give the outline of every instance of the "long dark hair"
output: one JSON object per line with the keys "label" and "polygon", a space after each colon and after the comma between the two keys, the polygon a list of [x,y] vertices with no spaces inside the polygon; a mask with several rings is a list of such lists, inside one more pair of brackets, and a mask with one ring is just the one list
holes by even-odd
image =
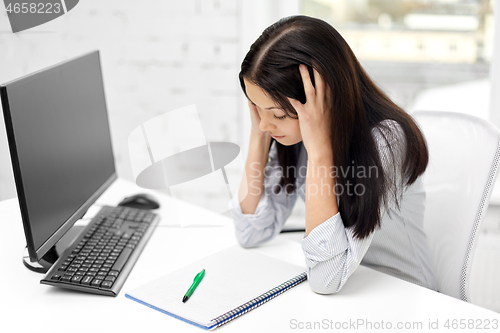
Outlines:
{"label": "long dark hair", "polygon": [[[314,86],[313,68],[322,76],[331,97],[331,139],[334,166],[338,170],[349,170],[358,166],[377,169],[377,177],[357,177],[354,172],[336,172],[336,185],[344,188],[361,184],[364,189],[363,195],[353,195],[345,191],[337,194],[339,198],[339,210],[345,227],[354,227],[354,235],[361,239],[367,236],[380,226],[382,207],[387,207],[392,198],[398,203],[396,179],[384,171],[372,130],[377,127],[388,145],[390,153],[395,161],[396,148],[391,143],[394,138],[404,139],[406,146],[403,151],[404,157],[400,170],[393,170],[402,174],[405,185],[410,185],[425,171],[428,161],[428,152],[424,137],[412,118],[385,95],[368,76],[343,38],[332,26],[321,20],[305,16],[292,16],[280,20],[266,29],[251,47],[242,64],[239,76],[241,86],[246,95],[244,78],[262,88],[286,112],[287,116],[297,119],[297,113],[289,102],[287,97],[306,103],[305,93],[299,70],[299,64],[307,65]],[[283,171],[297,163],[297,145],[285,146],[276,141],[279,163]],[[285,173],[279,184],[292,184],[284,188],[295,190],[296,175]],[[385,120],[392,120],[398,123],[404,134],[403,138],[395,132],[395,128],[380,123]]]}

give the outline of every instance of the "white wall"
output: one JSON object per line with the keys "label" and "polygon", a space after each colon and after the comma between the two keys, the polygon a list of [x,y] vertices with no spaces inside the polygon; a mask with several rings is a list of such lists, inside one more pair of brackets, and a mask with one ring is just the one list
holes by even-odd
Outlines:
{"label": "white wall", "polygon": [[[150,0],[146,2],[127,0],[84,0],[67,14],[41,26],[15,34],[11,32],[4,6],[0,6],[0,84],[95,49],[100,51],[118,175],[133,180],[128,147],[128,137],[132,130],[148,119],[186,105],[196,104],[205,136],[207,141],[227,141],[237,143],[242,149],[242,158],[246,159],[250,120],[237,76],[242,59],[253,42],[267,26],[282,17],[298,13],[299,0]],[[0,200],[16,196],[15,188],[3,120],[0,120]],[[200,188],[195,191],[185,190],[181,198],[208,208],[220,205],[220,198],[209,189]],[[242,170],[228,170],[241,177]]]}
{"label": "white wall", "polygon": [[[151,0],[143,2],[128,0],[84,0],[67,14],[41,26],[16,34],[12,34],[4,7],[0,4],[0,84],[94,49],[100,50],[118,174],[129,179],[133,178],[129,158],[127,141],[129,133],[143,122],[165,112],[190,104],[196,104],[207,141],[227,141],[241,144],[243,139],[241,112],[238,101],[240,93],[237,76],[240,63],[242,0]],[[3,120],[0,120],[0,200],[16,196]],[[202,190],[196,193],[188,193],[191,199],[209,207],[211,196],[205,195]]]}

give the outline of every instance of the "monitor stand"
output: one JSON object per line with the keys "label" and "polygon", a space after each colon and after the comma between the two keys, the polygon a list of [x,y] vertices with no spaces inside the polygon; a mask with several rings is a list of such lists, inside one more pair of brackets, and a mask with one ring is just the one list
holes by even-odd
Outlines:
{"label": "monitor stand", "polygon": [[63,253],[83,230],[86,226],[78,225],[74,225],[41,259],[37,262],[31,262],[29,256],[27,247],[25,248],[23,256],[23,262],[26,267],[31,270],[36,272],[45,274],[56,261],[59,257],[59,255]]}

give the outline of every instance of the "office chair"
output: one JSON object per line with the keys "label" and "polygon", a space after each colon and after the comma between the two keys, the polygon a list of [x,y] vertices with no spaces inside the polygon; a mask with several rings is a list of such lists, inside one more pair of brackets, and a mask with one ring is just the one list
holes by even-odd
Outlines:
{"label": "office chair", "polygon": [[452,112],[428,112],[420,111],[412,114],[425,136],[429,151],[429,163],[423,179],[426,192],[426,205],[424,219],[424,228],[427,234],[431,258],[439,292],[465,301],[470,302],[469,284],[472,264],[480,228],[496,178],[500,159],[500,131],[490,122],[470,115]]}

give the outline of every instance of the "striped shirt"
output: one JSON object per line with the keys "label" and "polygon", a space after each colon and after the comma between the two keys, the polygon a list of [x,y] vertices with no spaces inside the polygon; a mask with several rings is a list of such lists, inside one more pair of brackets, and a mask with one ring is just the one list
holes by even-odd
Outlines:
{"label": "striped shirt", "polygon": [[[411,186],[398,186],[397,191],[401,191],[398,208],[392,199],[388,211],[383,210],[381,226],[362,240],[354,237],[353,228],[345,228],[339,212],[313,229],[301,242],[306,264],[309,284],[315,292],[323,294],[337,293],[360,264],[430,289],[436,290],[436,284],[430,262],[426,235],[423,229],[423,221],[425,205],[425,190],[420,176]],[[275,195],[272,190],[279,182],[282,172],[277,160],[276,143],[272,144],[269,154],[270,159],[265,168],[264,191],[254,214],[242,214],[237,191],[230,204],[238,242],[244,247],[254,247],[270,240],[279,234],[291,212],[298,196],[305,200],[305,179],[307,164],[307,153],[303,145],[299,157],[296,175],[297,191],[287,196],[284,190]],[[385,124],[392,127],[393,131],[385,132],[387,140],[395,147],[394,160],[382,133],[383,127],[376,127],[372,132],[376,142],[384,170],[389,177],[395,177],[399,185],[401,178],[395,167],[400,165],[402,157],[397,148],[405,145],[400,126],[394,121],[385,121]]]}

